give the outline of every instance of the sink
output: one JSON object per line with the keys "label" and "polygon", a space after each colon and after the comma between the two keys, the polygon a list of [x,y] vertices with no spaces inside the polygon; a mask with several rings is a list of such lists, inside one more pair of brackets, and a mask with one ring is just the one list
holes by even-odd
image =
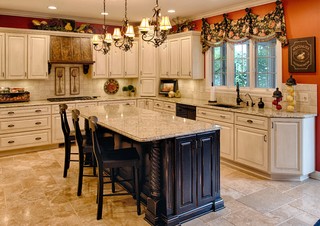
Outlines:
{"label": "sink", "polygon": [[214,103],[210,103],[206,105],[217,107],[228,108],[234,109],[241,108],[243,107],[235,105],[223,104]]}

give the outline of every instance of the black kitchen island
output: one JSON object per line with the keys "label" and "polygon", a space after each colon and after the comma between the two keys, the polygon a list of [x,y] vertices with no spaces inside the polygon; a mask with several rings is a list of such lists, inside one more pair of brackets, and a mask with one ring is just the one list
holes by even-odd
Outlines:
{"label": "black kitchen island", "polygon": [[[82,117],[87,118],[94,115],[98,117],[98,124],[112,131],[119,136],[131,139],[139,152],[141,161],[141,169],[140,182],[142,191],[141,196],[147,206],[145,216],[145,220],[154,225],[177,225],[207,213],[224,208],[224,203],[220,196],[220,127],[211,124],[195,121],[136,107],[123,105],[116,105],[112,106],[102,106],[86,108],[79,108]],[[118,176],[125,179],[131,176],[130,169],[123,169],[118,171]],[[131,184],[123,184],[127,189],[131,190]]]}

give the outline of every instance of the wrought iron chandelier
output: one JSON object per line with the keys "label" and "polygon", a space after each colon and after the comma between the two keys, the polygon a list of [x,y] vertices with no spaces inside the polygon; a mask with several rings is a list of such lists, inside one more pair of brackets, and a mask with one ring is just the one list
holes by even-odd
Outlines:
{"label": "wrought iron chandelier", "polygon": [[154,47],[159,47],[166,39],[169,31],[172,27],[168,16],[162,16],[161,18],[161,14],[160,12],[161,10],[158,4],[158,0],[156,0],[156,4],[153,10],[154,13],[152,17],[152,19],[149,23],[149,18],[143,18],[143,19],[140,25],[139,29],[142,35],[142,40],[153,43]]}
{"label": "wrought iron chandelier", "polygon": [[106,55],[110,50],[110,47],[112,42],[112,38],[111,34],[107,32],[107,27],[105,21],[106,10],[104,9],[106,8],[105,4],[105,0],[103,2],[103,13],[104,19],[103,30],[103,34],[93,36],[93,40],[92,42],[94,46],[94,50],[99,51]]}
{"label": "wrought iron chandelier", "polygon": [[134,29],[132,25],[129,25],[129,22],[127,18],[127,0],[125,0],[125,15],[121,29],[120,31],[120,28],[115,28],[114,31],[113,38],[115,46],[125,51],[127,51],[131,49],[133,45],[133,41],[135,36]]}

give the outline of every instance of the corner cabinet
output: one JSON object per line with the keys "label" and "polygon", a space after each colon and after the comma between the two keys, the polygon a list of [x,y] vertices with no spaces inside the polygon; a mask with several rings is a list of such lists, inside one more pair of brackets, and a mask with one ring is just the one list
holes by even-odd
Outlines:
{"label": "corner cabinet", "polygon": [[[204,79],[204,56],[202,53],[202,46],[200,40],[200,32],[194,31],[190,31],[171,35],[168,36],[168,62],[166,62],[166,52],[161,53],[160,61],[160,65],[164,65],[168,64],[168,77],[171,78],[194,79]],[[162,72],[160,77],[166,77],[166,75]]]}
{"label": "corner cabinet", "polygon": [[313,117],[311,118],[296,119],[290,118],[272,118],[271,121],[271,170],[275,179],[281,179],[281,174],[291,175],[292,177],[299,176],[299,180],[307,179],[309,173],[312,173],[315,169],[315,122]]}

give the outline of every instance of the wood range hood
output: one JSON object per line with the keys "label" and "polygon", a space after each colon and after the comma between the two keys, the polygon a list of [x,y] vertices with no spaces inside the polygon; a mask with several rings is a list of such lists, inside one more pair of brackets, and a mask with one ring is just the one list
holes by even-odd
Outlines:
{"label": "wood range hood", "polygon": [[50,36],[50,59],[48,63],[48,69],[50,74],[52,64],[83,64],[83,74],[87,74],[89,69],[89,65],[94,63],[92,53],[92,49],[91,38],[85,37],[77,37],[55,36]]}

